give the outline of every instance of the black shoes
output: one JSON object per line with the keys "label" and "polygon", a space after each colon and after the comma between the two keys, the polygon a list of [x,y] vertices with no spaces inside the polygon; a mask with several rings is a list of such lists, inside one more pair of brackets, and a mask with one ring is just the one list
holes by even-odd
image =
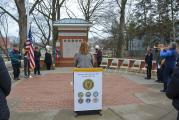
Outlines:
{"label": "black shoes", "polygon": [[163,82],[161,80],[157,80],[154,82],[161,83]]}
{"label": "black shoes", "polygon": [[160,90],[160,92],[165,93],[167,91],[165,90]]}
{"label": "black shoes", "polygon": [[20,80],[20,78],[14,78],[14,80]]}
{"label": "black shoes", "polygon": [[[34,75],[37,75],[35,72]],[[41,75],[39,72],[38,75]]]}
{"label": "black shoes", "polygon": [[145,77],[145,79],[150,80],[152,78]]}

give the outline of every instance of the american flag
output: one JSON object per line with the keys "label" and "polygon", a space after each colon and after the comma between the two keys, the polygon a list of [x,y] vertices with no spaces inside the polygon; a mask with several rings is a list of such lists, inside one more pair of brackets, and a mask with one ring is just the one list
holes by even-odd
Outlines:
{"label": "american flag", "polygon": [[26,48],[25,46],[26,51],[28,51],[29,64],[30,66],[29,65],[30,69],[34,69],[35,67],[34,54],[34,50],[32,42],[32,36],[31,27],[30,27],[27,40],[26,43]]}

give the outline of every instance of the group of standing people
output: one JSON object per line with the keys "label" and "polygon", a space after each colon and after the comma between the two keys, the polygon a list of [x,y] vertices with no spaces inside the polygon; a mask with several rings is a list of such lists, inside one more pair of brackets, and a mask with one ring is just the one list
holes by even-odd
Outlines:
{"label": "group of standing people", "polygon": [[[163,90],[160,91],[166,93],[167,97],[173,100],[173,105],[176,109],[178,111],[178,115],[177,120],[179,120],[179,57],[177,51],[177,45],[175,42],[171,42],[169,46],[164,46],[166,45],[161,44],[157,46],[158,53],[157,58],[157,78],[158,78],[156,82],[162,82],[164,86],[163,85]],[[145,61],[147,65],[147,79],[150,79],[151,77],[151,73],[153,56],[150,48],[149,50],[148,48],[147,53],[145,59]]]}
{"label": "group of standing people", "polygon": [[[20,80],[19,75],[20,75],[21,61],[23,58],[24,62],[24,76],[25,78],[29,78],[31,77],[30,60],[28,53],[28,50],[25,49],[26,46],[25,45],[23,52],[23,56],[18,49],[19,48],[15,45],[14,45],[12,50],[9,55],[10,57],[13,69],[14,80]],[[35,61],[34,75],[39,75],[41,74],[40,71],[41,66],[40,65],[41,52],[40,52],[38,47],[35,47],[34,50],[34,63]],[[48,71],[49,70],[51,69],[52,61],[52,57],[49,51],[48,50],[45,54],[44,64],[45,63]]]}
{"label": "group of standing people", "polygon": [[[0,56],[0,120],[9,120],[10,116],[10,111],[7,102],[6,97],[10,94],[11,88],[11,78],[7,69],[4,61],[1,55]],[[14,45],[12,50],[9,55],[10,56],[13,69],[14,80],[20,80],[19,75],[20,75],[21,59],[24,59],[24,73],[25,77],[29,77],[30,75],[30,67],[29,63],[28,50],[27,52],[24,48],[24,55],[22,56],[19,51],[17,46],[15,45]],[[34,52],[34,57],[35,65],[34,74],[36,74],[40,75],[40,60],[41,54],[38,48],[39,47],[35,47]],[[48,65],[48,69],[50,69],[50,65],[49,64],[52,60],[48,60],[51,59],[51,54],[47,52],[45,56],[47,56],[46,57],[45,61]]]}
{"label": "group of standing people", "polygon": [[[30,59],[28,55],[28,52],[25,48],[24,50],[24,74],[25,78],[27,78],[31,77],[30,66],[30,62],[29,61]],[[35,47],[34,52],[34,59],[35,65],[34,72],[35,76],[36,74],[40,75],[40,60],[41,54],[38,47]]]}

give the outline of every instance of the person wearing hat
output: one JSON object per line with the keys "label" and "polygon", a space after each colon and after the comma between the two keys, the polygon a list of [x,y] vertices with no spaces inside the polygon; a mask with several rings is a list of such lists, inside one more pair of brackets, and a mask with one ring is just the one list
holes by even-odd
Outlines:
{"label": "person wearing hat", "polygon": [[6,67],[3,59],[1,55],[0,58],[0,120],[9,120],[10,114],[10,113],[7,103],[6,97],[10,94],[11,88],[11,78]]}
{"label": "person wearing hat", "polygon": [[47,50],[45,54],[45,57],[44,62],[46,65],[46,69],[49,70],[51,69],[52,63],[52,56],[50,52],[50,50]]}
{"label": "person wearing hat", "polygon": [[171,42],[167,49],[163,47],[161,49],[160,56],[165,59],[165,66],[164,70],[163,75],[164,89],[160,91],[162,92],[166,92],[168,84],[170,83],[172,74],[174,69],[176,65],[177,52],[176,49],[176,44],[175,42]]}
{"label": "person wearing hat", "polygon": [[97,45],[95,46],[96,52],[96,57],[97,67],[100,67],[102,60],[102,51],[100,49],[99,45]]}

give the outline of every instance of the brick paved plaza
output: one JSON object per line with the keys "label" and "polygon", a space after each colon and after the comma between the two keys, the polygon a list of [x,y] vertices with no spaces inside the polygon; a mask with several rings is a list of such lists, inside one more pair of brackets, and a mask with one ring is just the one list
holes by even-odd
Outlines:
{"label": "brick paved plaza", "polygon": [[[64,118],[66,120],[75,119],[73,116],[73,89],[72,85],[73,75],[71,68],[64,73],[64,70],[45,72],[40,76],[36,76],[31,79],[25,79],[14,83],[11,94],[8,98],[9,105],[11,109],[12,113],[11,118],[13,120],[29,120],[31,119],[36,120],[43,119],[55,120],[59,120],[57,116]],[[131,120],[134,118],[136,118],[132,120],[150,120],[145,116],[144,112],[150,111],[148,114],[153,114],[152,118],[159,118],[155,120],[157,120],[165,114],[172,110],[172,115],[174,119],[176,117],[175,112],[171,105],[169,100],[165,96],[164,94],[159,93],[159,89],[161,88],[161,84],[156,84],[153,80],[149,81],[144,80],[143,76],[139,75],[124,73],[112,73],[104,72],[103,77],[103,117],[101,118],[106,120],[109,113],[111,114],[111,120]],[[149,105],[153,105],[154,104],[159,107],[153,108],[149,107]],[[86,119],[91,117],[86,115],[84,118],[77,118],[80,119]],[[93,116],[91,119],[97,120],[98,117]],[[51,117],[43,117],[48,115],[52,115]],[[166,112],[162,109],[166,107]],[[121,114],[121,118],[117,116]],[[135,117],[131,117],[134,113]],[[56,112],[60,110],[62,112]],[[140,114],[139,110],[143,112],[141,112]],[[55,115],[53,117],[52,113]],[[67,115],[64,117],[65,113]],[[149,110],[155,109],[152,111]],[[141,113],[143,113],[142,117]],[[42,116],[38,116],[42,114]],[[148,109],[148,111],[145,110]]]}

